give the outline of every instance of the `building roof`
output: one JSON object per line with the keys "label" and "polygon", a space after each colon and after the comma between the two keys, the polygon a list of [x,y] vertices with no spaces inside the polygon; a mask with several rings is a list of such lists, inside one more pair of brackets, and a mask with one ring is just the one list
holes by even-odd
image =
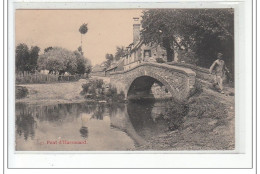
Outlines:
{"label": "building roof", "polygon": [[140,40],[136,43],[138,44],[135,44],[133,48],[132,48],[130,52],[132,53],[133,52],[139,48],[143,43],[145,41],[142,40]]}
{"label": "building roof", "polygon": [[104,66],[98,65],[97,65],[92,68],[92,72],[100,72],[105,70]]}
{"label": "building roof", "polygon": [[107,71],[117,68],[124,60],[124,58],[122,58],[119,60],[115,63],[114,63],[107,69],[105,70]]}

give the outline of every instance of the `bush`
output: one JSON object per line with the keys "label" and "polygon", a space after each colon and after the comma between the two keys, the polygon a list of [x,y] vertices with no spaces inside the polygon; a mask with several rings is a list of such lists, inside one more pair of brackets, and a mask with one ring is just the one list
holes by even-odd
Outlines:
{"label": "bush", "polygon": [[172,101],[167,104],[168,105],[164,116],[163,116],[166,121],[167,119],[168,125],[168,129],[172,131],[177,129],[181,126],[182,126],[184,121],[184,117],[188,114],[189,110],[189,106],[185,103],[177,102],[172,100]]}
{"label": "bush", "polygon": [[156,62],[159,63],[165,63],[165,61],[161,58],[156,58]]}
{"label": "bush", "polygon": [[85,96],[86,99],[100,100],[113,101],[120,101],[124,100],[124,96],[125,96],[123,91],[120,91],[119,95],[117,89],[117,88],[112,86],[111,84],[106,84],[102,81],[104,80],[94,79],[96,80],[91,80],[87,82],[88,83],[82,85],[83,90],[82,90],[80,94]]}
{"label": "bush", "polygon": [[196,79],[195,81],[194,88],[190,90],[189,97],[196,96],[197,96],[203,92],[202,86],[201,82],[200,82]]}
{"label": "bush", "polygon": [[16,86],[15,91],[15,95],[16,99],[20,99],[26,97],[28,94],[28,89],[25,87],[20,86]]}
{"label": "bush", "polygon": [[227,112],[225,108],[225,104],[222,103],[212,95],[207,94],[203,94],[195,97],[190,98],[189,103],[189,111],[188,116],[193,117],[201,118],[204,117],[212,118],[216,119],[220,119],[227,116]]}

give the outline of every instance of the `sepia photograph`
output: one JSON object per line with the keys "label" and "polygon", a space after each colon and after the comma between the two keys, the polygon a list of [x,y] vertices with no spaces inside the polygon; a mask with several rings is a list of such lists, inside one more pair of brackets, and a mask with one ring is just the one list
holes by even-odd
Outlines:
{"label": "sepia photograph", "polygon": [[16,9],[14,25],[15,35],[15,130],[15,151],[148,151],[165,151],[169,152],[180,151],[229,151],[235,150],[235,95],[234,8],[144,8],[142,9],[39,9]]}

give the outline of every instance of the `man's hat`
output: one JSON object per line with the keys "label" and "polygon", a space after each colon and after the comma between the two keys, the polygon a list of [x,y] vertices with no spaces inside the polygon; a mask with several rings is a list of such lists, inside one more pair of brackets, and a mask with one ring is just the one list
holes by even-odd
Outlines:
{"label": "man's hat", "polygon": [[223,56],[223,54],[222,53],[218,53],[217,56]]}
{"label": "man's hat", "polygon": [[218,53],[217,56],[218,58],[222,58],[223,56],[223,54],[222,53]]}

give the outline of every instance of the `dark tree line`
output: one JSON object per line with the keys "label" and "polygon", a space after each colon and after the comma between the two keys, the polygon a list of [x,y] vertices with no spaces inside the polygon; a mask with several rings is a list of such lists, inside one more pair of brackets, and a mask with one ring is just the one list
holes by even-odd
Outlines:
{"label": "dark tree line", "polygon": [[16,71],[25,72],[23,71],[31,72],[35,72],[37,69],[38,68],[37,63],[39,55],[40,49],[38,46],[33,46],[29,49],[27,45],[22,43],[18,45],[17,45],[16,49],[16,53],[15,57]]}
{"label": "dark tree line", "polygon": [[45,70],[49,70],[49,73],[62,75],[66,72],[70,73],[71,74],[82,74],[86,73],[89,74],[91,70],[91,62],[80,53],[82,52],[76,51],[73,52],[63,48],[57,47],[48,47],[44,49],[44,53],[40,55],[39,56],[40,48],[36,46],[31,46],[30,50],[26,44],[19,44],[16,48],[16,72],[25,72],[33,73],[36,71]]}

